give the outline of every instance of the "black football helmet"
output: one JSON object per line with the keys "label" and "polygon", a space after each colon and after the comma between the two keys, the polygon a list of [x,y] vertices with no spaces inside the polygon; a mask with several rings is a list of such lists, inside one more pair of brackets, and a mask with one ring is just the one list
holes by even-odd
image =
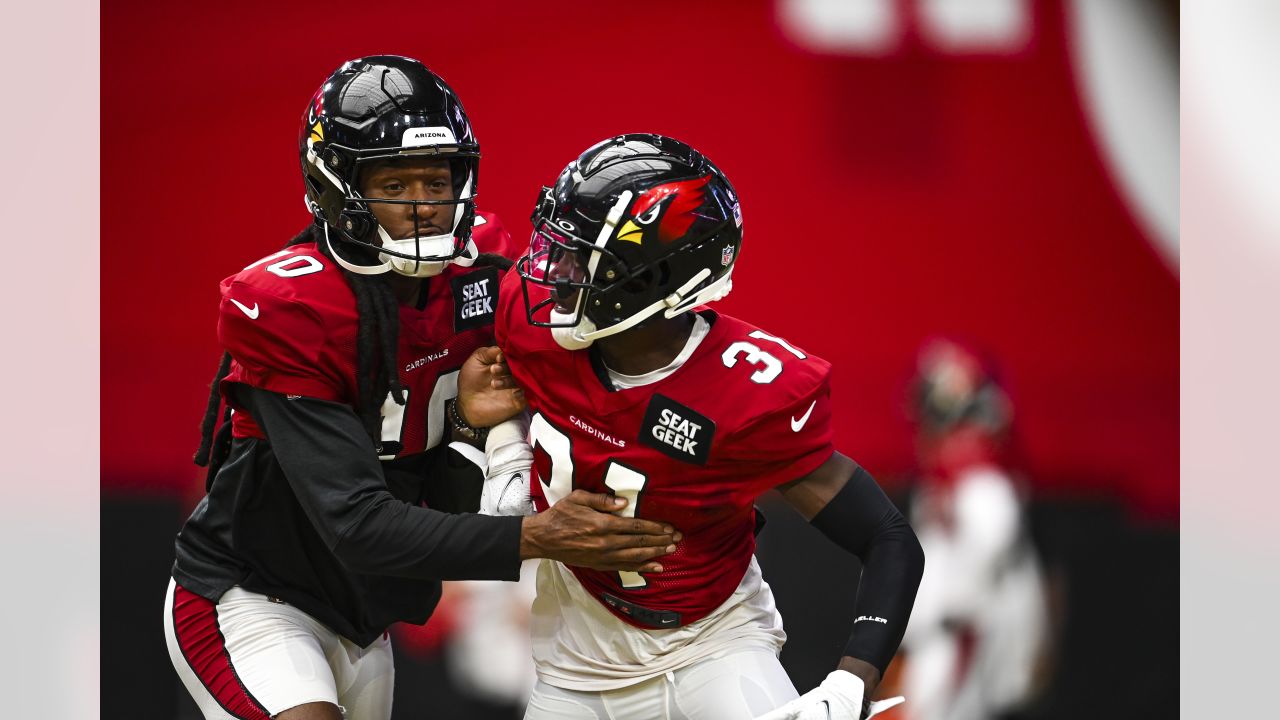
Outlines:
{"label": "black football helmet", "polygon": [[[409,276],[422,277],[438,274],[449,263],[469,264],[477,255],[471,236],[474,220],[480,150],[465,112],[454,90],[417,60],[398,56],[370,56],[347,61],[333,73],[315,93],[304,115],[298,144],[308,207],[324,230],[335,260],[352,272],[376,275],[390,271]],[[424,157],[448,160],[452,174],[454,200],[396,200],[363,198],[359,191],[360,174],[371,162],[403,157]],[[414,206],[416,220],[418,207],[448,205],[453,211],[453,225],[450,233],[395,239],[380,225],[369,207],[374,203]],[[344,258],[332,248],[334,238],[377,258],[374,264],[359,264]]]}
{"label": "black football helmet", "polygon": [[[737,194],[724,174],[705,156],[682,142],[655,134],[627,134],[593,145],[562,171],[553,187],[544,187],[531,218],[534,228],[530,251],[518,264],[529,323],[550,328],[559,345],[580,350],[599,338],[634,328],[660,311],[668,318],[729,294],[732,269],[740,251],[742,220]],[[533,302],[529,285],[550,288],[551,297]],[[540,311],[550,308],[545,320]]]}

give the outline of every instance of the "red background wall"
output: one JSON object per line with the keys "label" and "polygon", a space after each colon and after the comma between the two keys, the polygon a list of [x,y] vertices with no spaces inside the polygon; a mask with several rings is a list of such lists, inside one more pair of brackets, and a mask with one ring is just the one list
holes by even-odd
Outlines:
{"label": "red background wall", "polygon": [[388,52],[416,56],[447,79],[463,98],[483,147],[480,206],[500,213],[515,235],[524,235],[536,190],[588,144],[621,131],[654,131],[680,137],[711,156],[731,176],[744,201],[746,244],[727,309],[834,362],[838,444],[887,479],[913,463],[903,395],[917,346],[932,333],[958,333],[998,355],[1011,391],[1033,486],[1041,496],[1115,494],[1144,519],[1176,520],[1178,504],[1178,281],[1147,242],[1107,175],[1077,98],[1068,53],[1070,27],[1058,2],[1033,3],[1034,30],[1024,50],[1004,55],[938,54],[913,35],[881,59],[838,57],[810,52],[783,37],[771,0],[712,2],[660,0],[626,6],[580,0],[527,8],[492,0],[460,4],[370,5],[288,2],[161,5],[130,0],[104,6],[102,16],[102,472],[105,492],[189,493],[199,488],[190,458],[218,351],[214,332],[218,280],[279,247],[306,222],[295,142],[303,105],[328,72],[350,56]]}

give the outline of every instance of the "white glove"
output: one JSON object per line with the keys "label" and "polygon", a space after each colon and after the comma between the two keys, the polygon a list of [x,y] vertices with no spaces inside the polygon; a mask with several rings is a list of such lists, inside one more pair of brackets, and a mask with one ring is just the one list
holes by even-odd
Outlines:
{"label": "white glove", "polygon": [[[784,705],[756,718],[756,720],[863,720],[862,712],[864,689],[864,682],[857,676],[844,670],[835,670],[816,688]],[[885,700],[870,703],[868,718],[904,702],[906,698],[899,696]]]}
{"label": "white glove", "polygon": [[529,515],[533,513],[533,507],[530,497],[530,470],[533,459],[532,449],[527,441],[528,417],[523,413],[492,428],[486,440],[485,453],[487,464],[486,479],[482,488],[480,513],[488,515]]}

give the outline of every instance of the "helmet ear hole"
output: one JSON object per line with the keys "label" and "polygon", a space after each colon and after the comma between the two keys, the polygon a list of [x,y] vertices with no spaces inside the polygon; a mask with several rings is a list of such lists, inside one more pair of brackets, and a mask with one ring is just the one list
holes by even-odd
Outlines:
{"label": "helmet ear hole", "polygon": [[616,266],[602,267],[597,271],[596,277],[611,281],[610,272],[616,267],[625,278],[620,287],[623,292],[634,295],[647,293],[654,285],[656,277],[654,270],[650,267],[636,274],[632,269],[643,265],[643,257],[639,248],[629,245],[618,249],[618,260]]}
{"label": "helmet ear hole", "polygon": [[622,286],[623,291],[636,295],[647,293],[654,283],[654,272],[651,270],[645,270],[627,280]]}
{"label": "helmet ear hole", "polygon": [[671,277],[671,270],[670,263],[664,259],[659,263],[657,268],[658,276],[657,283],[658,287],[665,288],[670,281]]}

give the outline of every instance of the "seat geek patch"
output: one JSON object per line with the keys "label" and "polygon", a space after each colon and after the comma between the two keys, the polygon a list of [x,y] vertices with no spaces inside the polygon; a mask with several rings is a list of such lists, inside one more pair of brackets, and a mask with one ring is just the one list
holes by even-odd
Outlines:
{"label": "seat geek patch", "polygon": [[493,324],[497,303],[499,279],[497,268],[487,268],[454,277],[451,281],[455,305],[455,331],[462,331]]}
{"label": "seat geek patch", "polygon": [[646,411],[639,439],[640,442],[674,459],[703,466],[707,461],[715,428],[714,423],[704,416],[662,395],[654,394]]}

